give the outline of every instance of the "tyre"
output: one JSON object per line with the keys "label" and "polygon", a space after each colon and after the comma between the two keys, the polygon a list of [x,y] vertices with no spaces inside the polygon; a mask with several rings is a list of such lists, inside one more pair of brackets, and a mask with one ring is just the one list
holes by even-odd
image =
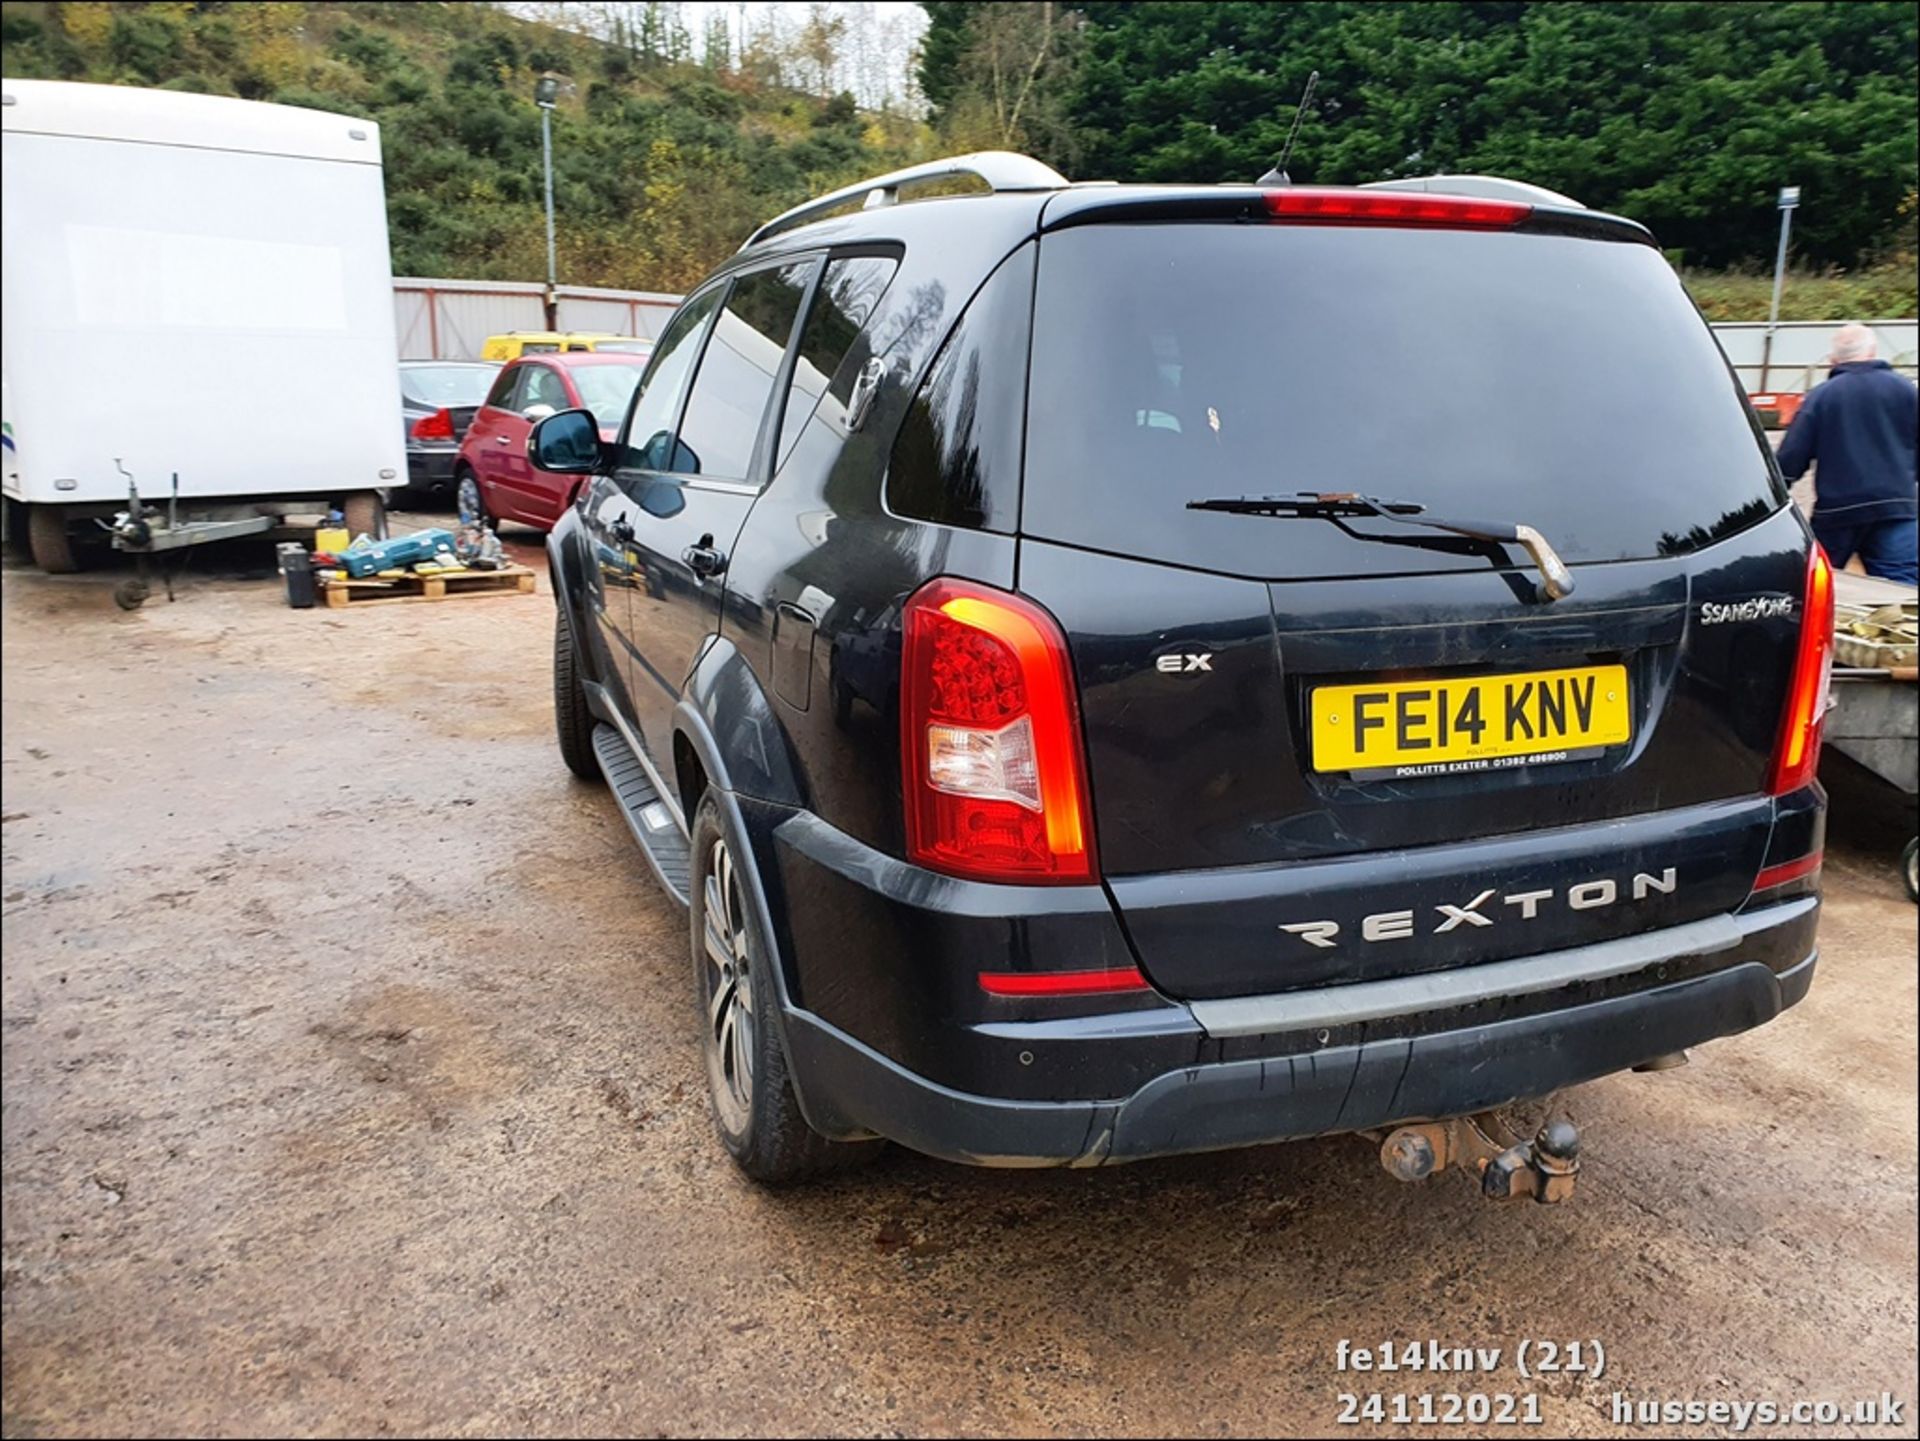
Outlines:
{"label": "tyre", "polygon": [[1920,903],[1920,838],[1910,839],[1903,851],[1901,865],[1903,875],[1910,899]]}
{"label": "tyre", "polygon": [[35,564],[47,574],[62,574],[76,572],[79,568],[64,507],[44,504],[30,504],[27,509],[29,550]]}
{"label": "tyre", "polygon": [[384,501],[376,490],[351,493],[345,499],[342,506],[345,527],[353,540],[363,534],[371,536],[375,541],[387,538],[386,510]]}
{"label": "tyre", "polygon": [[591,741],[595,721],[587,705],[579,657],[563,603],[556,605],[553,660],[554,702],[558,745],[565,764],[579,778],[590,781],[600,781],[601,773]]}
{"label": "tyre", "polygon": [[457,473],[454,495],[456,513],[463,522],[471,521],[476,524],[489,521],[474,472],[462,466]]}
{"label": "tyre", "polygon": [[29,544],[27,510],[25,503],[9,497],[0,497],[0,506],[4,506],[5,554],[14,559],[31,560],[31,549]]}
{"label": "tyre", "polygon": [[472,470],[462,467],[458,474],[455,492],[456,509],[459,514],[473,516],[476,521],[484,523],[498,535],[506,522],[489,510],[477,482],[477,478]]}
{"label": "tyre", "polygon": [[770,975],[771,951],[724,827],[717,797],[710,791],[700,802],[694,817],[690,934],[703,1059],[713,1120],[719,1138],[741,1170],[755,1180],[773,1186],[867,1162],[879,1153],[882,1141],[834,1142],[814,1131],[800,1112],[776,1029],[777,983]]}

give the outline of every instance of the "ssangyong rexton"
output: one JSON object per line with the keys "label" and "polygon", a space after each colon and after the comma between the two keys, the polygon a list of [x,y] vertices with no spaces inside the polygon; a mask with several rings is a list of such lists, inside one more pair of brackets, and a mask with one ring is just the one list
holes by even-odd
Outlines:
{"label": "ssangyong rexton", "polygon": [[[1356,188],[1070,185],[1037,161],[996,153],[878,178],[773,220],[688,298],[663,334],[616,443],[580,411],[544,420],[529,459],[578,483],[551,541],[559,747],[578,776],[606,778],[665,887],[687,907],[702,1040],[719,1136],[748,1174],[776,1181],[871,1151],[877,1137],[954,1160],[997,1165],[1090,1164],[1462,1116],[1636,1066],[1765,1022],[1805,994],[1813,975],[1824,798],[1815,778],[1831,633],[1831,579],[1712,335],[1643,227],[1520,183],[1465,177]],[[963,170],[988,192],[895,204],[903,186]]]}

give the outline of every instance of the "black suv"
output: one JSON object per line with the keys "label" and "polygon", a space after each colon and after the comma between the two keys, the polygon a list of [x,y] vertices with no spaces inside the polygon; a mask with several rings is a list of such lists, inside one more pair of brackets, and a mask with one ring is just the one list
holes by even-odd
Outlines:
{"label": "black suv", "polygon": [[[551,538],[559,748],[576,775],[606,779],[664,886],[689,909],[693,976],[717,1130],[747,1173],[777,1181],[896,1142],[943,1158],[992,1165],[1086,1165],[1465,1115],[1625,1069],[1764,1022],[1805,995],[1813,973],[1825,796],[1814,779],[1831,639],[1831,580],[1713,336],[1643,227],[1516,181],[1458,176],[1357,188],[1072,185],[1033,159],[989,153],[875,178],[770,221],[684,303],[660,340],[617,442],[580,411],[545,419],[528,442],[533,465],[589,478]],[[902,187],[966,172],[988,192],[897,203]]]}

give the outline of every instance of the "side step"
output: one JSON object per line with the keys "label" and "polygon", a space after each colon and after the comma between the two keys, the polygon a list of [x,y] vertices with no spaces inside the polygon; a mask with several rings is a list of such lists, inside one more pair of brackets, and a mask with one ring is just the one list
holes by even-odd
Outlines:
{"label": "side step", "polygon": [[690,847],[667,802],[660,796],[647,771],[623,737],[611,726],[603,723],[595,726],[592,741],[599,764],[628,824],[635,835],[652,869],[669,893],[684,906],[689,903],[690,871]]}

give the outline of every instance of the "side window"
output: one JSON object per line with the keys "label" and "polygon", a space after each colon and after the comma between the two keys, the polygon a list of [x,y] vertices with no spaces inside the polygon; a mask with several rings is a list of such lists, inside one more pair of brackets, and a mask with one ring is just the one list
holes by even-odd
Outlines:
{"label": "side window", "polygon": [[491,407],[510,410],[513,393],[519,382],[523,367],[516,365],[509,365],[502,370],[487,395],[485,404]]}
{"label": "side window", "polygon": [[810,258],[738,276],[716,321],[692,387],[676,450],[676,468],[708,479],[746,480],[762,420],[807,286],[817,262]]}
{"label": "side window", "polygon": [[518,409],[523,412],[537,405],[545,405],[557,411],[569,408],[571,404],[563,378],[549,366],[535,364],[524,367],[526,374],[525,385],[518,402]]}
{"label": "side window", "polygon": [[791,385],[786,399],[780,431],[779,464],[783,465],[822,398],[830,390],[842,415],[857,374],[871,354],[870,345],[861,332],[899,267],[897,258],[889,256],[855,256],[829,261],[799,341]]}
{"label": "side window", "polygon": [[658,471],[679,468],[672,465],[674,432],[704,328],[726,287],[719,285],[685,305],[675,316],[658,343],[627,426],[623,466]]}
{"label": "side window", "polygon": [[974,529],[1012,530],[1018,505],[1035,249],[1030,243],[1002,264],[974,298],[938,354],[895,439],[886,485],[887,506],[899,515]]}

